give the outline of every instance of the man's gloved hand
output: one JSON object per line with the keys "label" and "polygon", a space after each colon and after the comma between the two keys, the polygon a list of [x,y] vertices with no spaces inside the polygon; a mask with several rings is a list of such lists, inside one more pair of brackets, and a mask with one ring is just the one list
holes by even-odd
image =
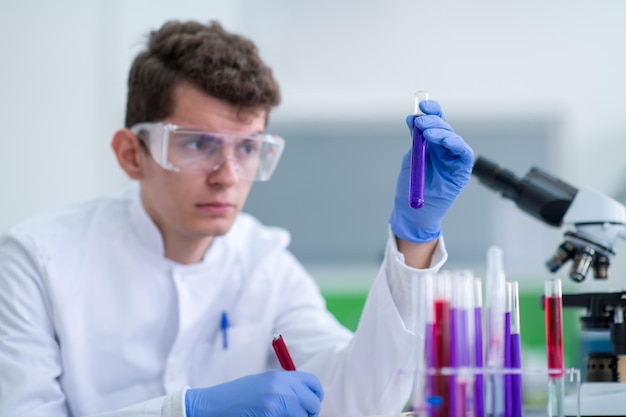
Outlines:
{"label": "man's gloved hand", "polygon": [[448,210],[470,178],[474,158],[472,150],[458,134],[444,121],[439,103],[430,99],[419,103],[423,116],[408,115],[406,119],[410,131],[413,131],[413,124],[423,132],[423,136],[427,142],[424,194],[424,206],[419,209],[412,209],[409,204],[409,186],[411,150],[403,157],[401,170],[398,177],[394,206],[390,219],[391,230],[398,238],[417,243],[432,241],[440,235],[443,218]]}
{"label": "man's gloved hand", "polygon": [[313,417],[318,415],[323,397],[323,390],[317,377],[313,374],[297,371],[272,370],[263,373],[251,375],[222,384],[207,388],[197,389],[189,389],[185,396],[186,417],[206,417],[210,416],[231,417],[247,416],[252,417]]}

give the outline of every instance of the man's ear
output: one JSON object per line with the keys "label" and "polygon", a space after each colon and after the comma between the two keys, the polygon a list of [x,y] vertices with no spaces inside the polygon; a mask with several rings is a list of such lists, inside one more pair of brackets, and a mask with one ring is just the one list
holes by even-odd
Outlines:
{"label": "man's ear", "polygon": [[119,129],[114,135],[111,144],[113,150],[120,166],[129,177],[136,180],[144,179],[147,159],[147,153],[135,135],[127,129]]}

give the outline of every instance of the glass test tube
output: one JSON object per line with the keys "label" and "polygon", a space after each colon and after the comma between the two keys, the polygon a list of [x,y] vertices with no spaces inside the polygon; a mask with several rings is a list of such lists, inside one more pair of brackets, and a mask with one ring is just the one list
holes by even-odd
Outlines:
{"label": "glass test tube", "polygon": [[418,357],[418,362],[420,365],[420,370],[425,370],[425,372],[418,372],[415,378],[412,399],[412,411],[419,412],[426,410],[429,416],[433,417],[433,413],[431,405],[433,396],[433,376],[429,373],[435,368],[434,357],[434,324],[435,320],[434,307],[434,276],[428,273],[421,281],[421,289],[420,293],[421,297],[419,301],[422,322],[417,321],[417,326],[422,326],[422,329],[418,329],[416,332],[424,331],[424,347],[423,352],[418,353],[424,357]]}
{"label": "glass test tube", "polygon": [[[461,352],[463,346],[459,336],[460,330],[463,326],[460,322],[461,318],[461,305],[462,289],[460,289],[460,278],[457,273],[453,273],[451,280],[450,326],[450,369],[455,370],[461,366],[460,360]],[[449,397],[448,395],[450,416],[458,416],[463,415],[461,409],[461,396],[459,382],[459,378],[457,374],[453,373],[449,376],[448,383]]]}
{"label": "glass test tube", "polygon": [[546,334],[547,362],[549,374],[548,383],[548,411],[550,417],[562,417],[564,414],[563,404],[564,394],[564,366],[563,349],[562,302],[561,279],[552,279],[545,281],[544,303]]}
{"label": "glass test tube", "polygon": [[426,159],[426,140],[424,139],[422,131],[415,126],[414,122],[414,118],[424,115],[419,108],[420,101],[428,100],[428,93],[424,91],[417,91],[415,95],[414,117],[412,127],[412,143],[409,188],[409,203],[412,208],[417,209],[421,208],[424,204],[425,165]]}
{"label": "glass test tube", "polygon": [[[511,296],[510,323],[511,341],[510,345],[511,349],[511,368],[515,370],[521,370],[521,343],[520,322],[519,299],[519,287],[518,282],[511,282]],[[522,377],[521,373],[515,373],[511,375],[511,395],[512,417],[522,417]]]}
{"label": "glass test tube", "polygon": [[[451,299],[450,292],[450,274],[446,271],[442,271],[437,275],[435,283],[435,299],[434,303],[435,309],[434,332],[434,360],[435,368],[449,368],[451,364],[450,335],[450,303]],[[450,412],[449,383],[449,376],[437,374],[433,376],[433,395],[440,398],[440,407],[434,413],[434,417],[448,417]]]}
{"label": "glass test tube", "polygon": [[512,390],[512,374],[508,371],[512,368],[511,355],[512,350],[511,345],[511,320],[512,298],[512,287],[510,282],[505,282],[505,304],[504,327],[504,366],[507,371],[504,375],[504,388],[505,410],[505,416],[509,417],[513,415]]}
{"label": "glass test tube", "polygon": [[[476,278],[474,281],[474,366],[479,371],[483,368],[484,362],[482,319],[482,284],[480,279]],[[477,373],[474,380],[474,401],[475,417],[485,417],[484,390],[484,381],[483,374]]]}
{"label": "glass test tube", "polygon": [[504,367],[504,331],[505,303],[505,275],[503,265],[503,250],[496,246],[492,246],[488,249],[487,256],[486,285],[485,291],[486,299],[486,367],[492,372],[487,379],[486,383],[487,393],[486,405],[488,414],[498,416],[504,413],[504,380],[502,372]]}
{"label": "glass test tube", "polygon": [[457,414],[461,416],[474,415],[474,372],[470,371],[474,365],[474,319],[473,315],[474,299],[474,277],[472,272],[467,270],[457,272],[457,281],[455,284],[457,304],[456,335],[457,361],[457,367],[459,370],[457,374],[456,386],[457,400],[456,404]]}
{"label": "glass test tube", "polygon": [[[426,283],[424,293],[425,297],[426,315],[425,313],[426,331],[426,335],[425,339],[426,345],[425,353],[426,367],[428,371],[432,370],[436,367],[435,356],[435,303],[434,280],[433,276],[429,274],[429,279]],[[434,408],[429,405],[439,402],[434,400],[436,396],[434,386],[434,380],[432,375],[428,374],[426,377],[426,385],[425,393],[428,400],[425,406],[429,406],[428,411],[428,416],[433,417],[434,415]]]}

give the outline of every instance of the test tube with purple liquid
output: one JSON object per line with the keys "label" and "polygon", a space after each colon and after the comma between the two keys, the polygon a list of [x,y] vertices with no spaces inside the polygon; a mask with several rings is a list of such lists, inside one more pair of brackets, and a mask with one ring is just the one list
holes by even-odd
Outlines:
{"label": "test tube with purple liquid", "polygon": [[[474,365],[476,369],[481,370],[484,365],[483,338],[482,297],[482,284],[480,279],[476,278],[474,282]],[[483,376],[480,372],[475,376],[474,387],[475,417],[485,417],[484,390],[484,380]]]}
{"label": "test tube with purple liquid", "polygon": [[410,171],[409,196],[409,203],[412,208],[417,209],[421,208],[424,204],[425,165],[426,159],[426,141],[421,130],[416,127],[414,122],[415,118],[423,115],[419,107],[420,102],[428,99],[428,93],[424,91],[419,91],[415,93],[415,101],[414,116],[412,130],[412,145]]}
{"label": "test tube with purple liquid", "polygon": [[[520,327],[519,294],[519,287],[518,282],[510,282],[511,294],[510,325],[510,365],[513,370],[521,370],[521,350]],[[522,378],[521,373],[511,373],[511,391],[509,394],[511,399],[512,417],[522,417]]]}

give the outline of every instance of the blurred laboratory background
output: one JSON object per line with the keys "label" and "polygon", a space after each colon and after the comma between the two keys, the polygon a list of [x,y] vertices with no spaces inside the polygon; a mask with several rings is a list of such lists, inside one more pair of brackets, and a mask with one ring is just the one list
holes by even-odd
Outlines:
{"label": "blurred laboratory background", "polygon": [[[498,1],[354,0],[335,1],[247,0],[58,0],[54,1],[4,0],[0,1],[0,118],[3,139],[0,154],[0,230],[42,211],[121,190],[127,182],[108,147],[113,132],[123,125],[127,73],[132,58],[141,48],[147,33],[169,19],[219,20],[226,28],[252,38],[282,86],[283,102],[272,115],[267,131],[286,137],[286,151],[271,183],[255,184],[246,209],[266,223],[285,227],[292,232],[292,250],[320,283],[330,307],[345,324],[354,329],[367,287],[372,281],[383,254],[396,177],[402,155],[411,146],[404,119],[413,109],[414,91],[425,90],[442,104],[447,120],[478,154],[501,164],[521,177],[534,165],[577,187],[586,185],[626,202],[626,119],[624,112],[626,57],[624,50],[626,2],[615,0]],[[477,276],[484,276],[487,247],[497,245],[503,249],[507,279],[519,281],[522,298],[522,337],[528,362],[544,356],[539,298],[544,280],[553,276],[543,265],[561,242],[564,230],[543,224],[473,179],[448,215],[443,230],[450,256],[447,269],[472,269]],[[563,279],[565,292],[622,290],[626,281],[626,244],[617,243],[609,280],[596,283],[590,275],[582,285],[569,281],[566,268],[554,275]],[[566,348],[572,362],[582,339],[573,314],[566,323]]]}

